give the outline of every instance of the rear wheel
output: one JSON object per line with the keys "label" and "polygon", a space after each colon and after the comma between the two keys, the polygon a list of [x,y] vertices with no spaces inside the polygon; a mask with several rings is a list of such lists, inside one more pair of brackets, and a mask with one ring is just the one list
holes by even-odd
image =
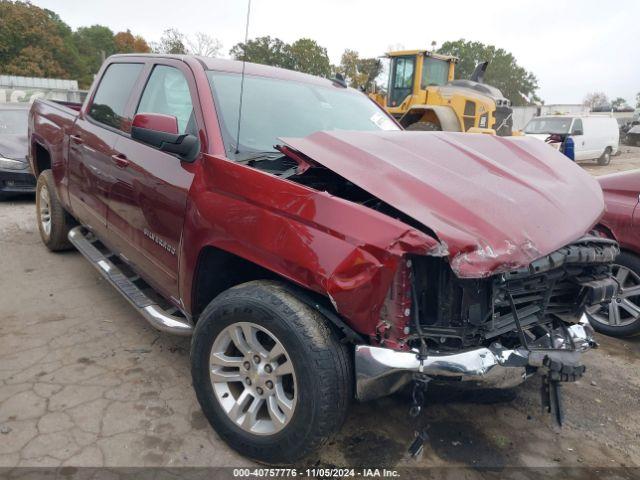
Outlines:
{"label": "rear wheel", "polygon": [[231,288],[214,299],[204,311],[197,323],[192,341],[191,354],[192,379],[198,400],[205,415],[214,429],[232,448],[253,459],[268,463],[291,463],[308,455],[325,443],[340,427],[344,420],[353,392],[353,376],[350,354],[347,347],[340,342],[322,315],[299,300],[284,286],[276,282],[254,281]]}
{"label": "rear wheel", "polygon": [[640,333],[640,257],[627,252],[622,252],[617,258],[613,268],[613,272],[620,286],[618,293],[614,299],[607,305],[593,307],[588,313],[590,321],[595,330],[610,336],[623,337]]}
{"label": "rear wheel", "polygon": [[406,127],[406,131],[442,131],[441,127],[437,124],[432,122],[420,121],[421,122],[416,122]]}
{"label": "rear wheel", "polygon": [[70,229],[73,225],[73,220],[69,214],[63,208],[58,198],[51,170],[44,170],[38,177],[36,189],[36,213],[39,231],[42,240],[49,250],[54,251],[59,251],[72,248],[71,244],[68,240],[67,236]]}
{"label": "rear wheel", "polygon": [[597,161],[598,165],[605,166],[610,164],[611,158],[611,148],[607,147],[602,155],[602,156],[599,157]]}

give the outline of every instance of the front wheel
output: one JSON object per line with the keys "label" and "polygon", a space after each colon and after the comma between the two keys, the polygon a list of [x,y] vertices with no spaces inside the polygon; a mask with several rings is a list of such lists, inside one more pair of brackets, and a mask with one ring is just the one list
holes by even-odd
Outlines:
{"label": "front wheel", "polygon": [[341,344],[323,316],[299,300],[283,285],[276,282],[254,281],[231,288],[214,299],[204,311],[196,325],[191,348],[192,379],[198,400],[205,415],[214,429],[230,446],[246,456],[265,463],[292,463],[312,453],[331,437],[343,424],[353,393],[353,377],[350,353],[345,345]]}
{"label": "front wheel", "polygon": [[611,148],[607,147],[604,152],[598,159],[597,161],[598,165],[603,166],[609,165],[611,160]]}
{"label": "front wheel", "polygon": [[640,257],[627,252],[622,252],[617,258],[613,267],[613,272],[619,285],[619,290],[616,296],[607,305],[591,307],[588,313],[589,321],[597,332],[616,337],[625,337],[640,333]]}

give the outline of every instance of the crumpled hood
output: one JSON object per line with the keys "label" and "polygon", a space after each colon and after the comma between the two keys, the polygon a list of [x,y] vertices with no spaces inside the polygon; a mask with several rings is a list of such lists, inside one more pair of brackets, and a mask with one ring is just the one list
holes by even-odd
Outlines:
{"label": "crumpled hood", "polygon": [[26,135],[10,135],[6,134],[4,135],[0,135],[0,156],[7,158],[24,161],[26,164],[26,156],[28,152],[28,141]]}
{"label": "crumpled hood", "polygon": [[369,132],[331,131],[315,133],[305,138],[282,138],[283,142],[362,188],[431,229],[442,243],[448,254],[452,268],[459,277],[482,277],[528,265],[531,261],[554,251],[586,234],[603,214],[604,206],[602,192],[596,180],[563,155],[536,139],[447,132]]}

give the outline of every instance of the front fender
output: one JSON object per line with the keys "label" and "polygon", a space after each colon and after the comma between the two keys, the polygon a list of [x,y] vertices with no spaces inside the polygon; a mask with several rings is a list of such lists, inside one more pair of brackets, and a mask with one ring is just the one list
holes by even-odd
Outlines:
{"label": "front fender", "polygon": [[199,252],[207,246],[213,246],[261,266],[296,284],[327,296],[341,315],[347,319],[354,330],[364,334],[372,334],[379,317],[379,312],[402,255],[407,253],[426,254],[440,249],[437,240],[401,222],[366,207],[224,159],[207,156],[192,188],[184,230],[181,257],[181,294],[187,310],[191,312],[191,293]]}

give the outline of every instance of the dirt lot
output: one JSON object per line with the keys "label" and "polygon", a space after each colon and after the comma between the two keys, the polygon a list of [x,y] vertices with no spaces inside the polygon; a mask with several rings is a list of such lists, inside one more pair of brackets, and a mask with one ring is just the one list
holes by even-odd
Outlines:
{"label": "dirt lot", "polygon": [[[4,314],[0,326],[0,467],[27,466],[248,466],[252,463],[227,448],[210,428],[199,409],[190,384],[188,354],[190,341],[157,332],[147,325],[78,253],[50,254],[41,244],[35,227],[33,199],[0,202],[0,310]],[[585,356],[588,369],[582,381],[564,387],[567,423],[560,431],[541,412],[536,380],[504,394],[431,390],[425,412],[418,422],[428,427],[430,438],[419,461],[404,456],[415,427],[400,396],[354,406],[341,434],[307,465],[426,467],[465,467],[465,478],[476,478],[478,466],[499,472],[508,467],[603,467],[640,466],[640,338],[623,341],[600,336],[601,348]],[[640,166],[640,148],[614,158],[610,167],[584,166],[595,175]],[[452,475],[458,479],[459,470],[444,470]]]}

